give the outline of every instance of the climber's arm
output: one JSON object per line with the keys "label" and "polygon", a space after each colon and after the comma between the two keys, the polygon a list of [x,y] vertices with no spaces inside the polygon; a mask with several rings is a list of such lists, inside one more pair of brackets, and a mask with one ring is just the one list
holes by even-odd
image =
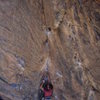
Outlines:
{"label": "climber's arm", "polygon": [[40,89],[43,90],[44,90],[43,86],[44,82],[45,81],[43,81],[40,86]]}
{"label": "climber's arm", "polygon": [[50,74],[48,72],[48,81],[51,82]]}

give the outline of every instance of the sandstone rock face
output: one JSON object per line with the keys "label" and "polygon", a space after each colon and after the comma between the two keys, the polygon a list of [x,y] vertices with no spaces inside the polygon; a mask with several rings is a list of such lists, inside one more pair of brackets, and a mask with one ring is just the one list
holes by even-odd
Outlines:
{"label": "sandstone rock face", "polygon": [[100,100],[100,27],[100,0],[0,0],[0,97],[4,100],[37,100],[39,83],[46,66],[47,61],[49,65],[48,68],[54,88],[53,100]]}

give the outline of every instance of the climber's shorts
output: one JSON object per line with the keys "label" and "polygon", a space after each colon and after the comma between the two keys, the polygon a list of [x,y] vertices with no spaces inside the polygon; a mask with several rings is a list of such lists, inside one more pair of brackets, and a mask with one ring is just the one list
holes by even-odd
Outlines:
{"label": "climber's shorts", "polygon": [[51,100],[51,97],[45,97],[45,100]]}

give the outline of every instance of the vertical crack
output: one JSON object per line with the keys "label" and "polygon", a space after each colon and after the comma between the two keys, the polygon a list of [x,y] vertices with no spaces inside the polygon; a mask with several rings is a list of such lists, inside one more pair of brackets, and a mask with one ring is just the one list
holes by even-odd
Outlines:
{"label": "vertical crack", "polygon": [[46,19],[45,11],[44,4],[44,0],[41,0],[42,9],[43,17],[42,18],[44,22],[44,25],[47,26]]}

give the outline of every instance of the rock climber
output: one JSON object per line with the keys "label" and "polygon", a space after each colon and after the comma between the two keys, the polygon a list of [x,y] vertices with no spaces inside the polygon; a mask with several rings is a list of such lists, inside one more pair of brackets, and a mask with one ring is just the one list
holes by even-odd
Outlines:
{"label": "rock climber", "polygon": [[51,82],[50,81],[50,77],[44,77],[44,78],[41,83],[40,86],[42,98],[41,100],[51,100],[52,99],[53,91],[53,86]]}

